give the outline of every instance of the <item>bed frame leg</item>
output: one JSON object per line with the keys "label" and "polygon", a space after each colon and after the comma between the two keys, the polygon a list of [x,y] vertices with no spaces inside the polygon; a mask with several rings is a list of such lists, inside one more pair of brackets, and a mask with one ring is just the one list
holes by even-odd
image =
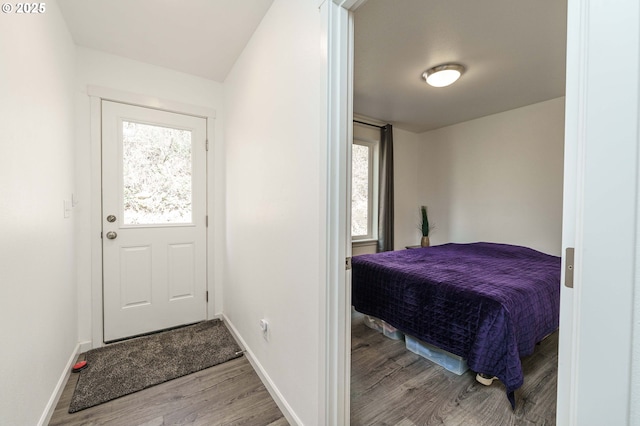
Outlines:
{"label": "bed frame leg", "polygon": [[498,378],[494,376],[487,375],[483,373],[477,373],[476,378],[477,381],[482,384],[486,386],[490,386],[494,380],[498,380]]}

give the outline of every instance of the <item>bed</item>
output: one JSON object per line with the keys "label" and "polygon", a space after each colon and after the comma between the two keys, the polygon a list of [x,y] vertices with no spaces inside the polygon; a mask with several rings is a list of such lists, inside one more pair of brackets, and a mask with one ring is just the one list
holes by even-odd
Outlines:
{"label": "bed", "polygon": [[357,311],[379,318],[405,333],[464,358],[472,371],[496,377],[505,385],[509,400],[515,408],[515,391],[524,383],[520,357],[532,354],[537,343],[557,329],[559,324],[560,258],[519,246],[483,242],[467,244],[451,244],[356,256],[352,260],[352,304]]}

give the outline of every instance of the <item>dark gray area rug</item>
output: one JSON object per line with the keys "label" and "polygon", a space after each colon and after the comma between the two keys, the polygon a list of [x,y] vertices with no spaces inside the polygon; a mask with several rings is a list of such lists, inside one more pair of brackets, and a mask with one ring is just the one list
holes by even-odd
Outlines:
{"label": "dark gray area rug", "polygon": [[224,362],[242,356],[241,350],[222,321],[217,319],[109,345],[105,347],[91,350],[86,353],[88,367],[81,371],[70,405],[69,413],[73,413],[117,398]]}

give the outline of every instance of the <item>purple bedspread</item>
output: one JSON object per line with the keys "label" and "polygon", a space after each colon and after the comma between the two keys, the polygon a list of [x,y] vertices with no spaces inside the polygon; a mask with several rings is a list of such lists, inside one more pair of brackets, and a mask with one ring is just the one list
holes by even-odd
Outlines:
{"label": "purple bedspread", "polygon": [[520,357],[532,354],[536,343],[557,329],[559,324],[560,258],[519,246],[490,243],[452,244],[358,256],[352,259],[352,303],[357,311],[377,317],[406,333],[464,358],[471,370],[495,376],[504,383],[510,402],[514,405],[514,391],[523,384],[523,375]]}

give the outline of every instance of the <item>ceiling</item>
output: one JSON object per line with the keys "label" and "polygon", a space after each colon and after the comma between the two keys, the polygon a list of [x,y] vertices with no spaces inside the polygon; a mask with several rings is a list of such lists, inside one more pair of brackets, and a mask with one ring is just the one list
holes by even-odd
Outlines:
{"label": "ceiling", "polygon": [[[422,132],[550,99],[564,95],[566,28],[566,0],[369,0],[355,11],[354,110],[356,114],[380,120],[414,132]],[[274,0],[57,0],[76,44],[98,50],[222,82]],[[426,69],[446,62],[459,62],[468,69],[458,82],[448,88],[431,88],[420,77]]]}
{"label": "ceiling", "polygon": [[[354,109],[356,114],[380,120],[413,132],[422,132],[535,103],[563,96],[565,87],[566,26],[566,1],[560,0],[369,0],[355,12]],[[432,88],[420,78],[425,69],[448,62],[464,64],[466,72],[454,85],[444,88]]]}
{"label": "ceiling", "polygon": [[82,46],[191,74],[219,82],[223,82],[241,52],[271,5],[273,0],[108,0],[57,0],[64,18],[76,44]]}

